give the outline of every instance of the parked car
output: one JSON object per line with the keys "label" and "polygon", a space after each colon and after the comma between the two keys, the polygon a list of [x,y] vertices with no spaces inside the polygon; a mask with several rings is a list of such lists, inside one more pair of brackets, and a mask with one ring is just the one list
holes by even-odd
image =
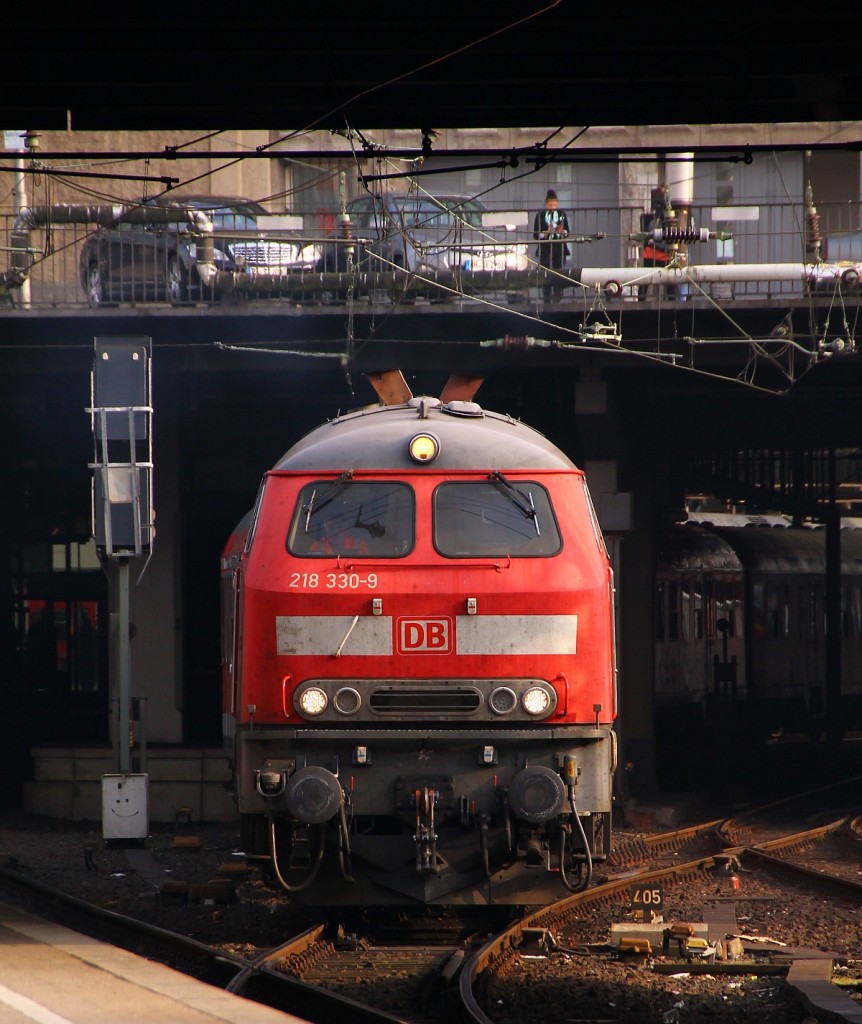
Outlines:
{"label": "parked car", "polygon": [[[320,259],[321,246],[295,239],[266,237],[258,228],[257,219],[268,212],[259,203],[242,197],[199,195],[166,195],[131,205],[135,216],[123,215],[111,226],[98,228],[85,239],[80,256],[80,280],[90,306],[96,308],[108,302],[160,300],[181,304],[192,300],[214,298],[212,289],[204,286],[197,274],[195,237],[187,210],[201,210],[213,223],[214,263],[221,270],[241,270],[248,273],[287,273],[313,269]],[[165,210],[176,211],[176,217],[165,220]],[[147,222],[148,209],[153,209],[152,222]]]}
{"label": "parked car", "polygon": [[[387,193],[380,196],[364,195],[348,202],[346,208],[352,227],[355,258],[364,269],[387,271],[396,266],[420,273],[424,270],[443,271],[459,268],[463,271],[525,269],[529,266],[527,244],[509,239],[505,228],[483,226],[484,215],[489,212],[482,203],[466,195],[452,194],[432,196],[415,193]],[[325,270],[346,270],[347,264],[345,244],[331,243],[325,249],[322,266]]]}

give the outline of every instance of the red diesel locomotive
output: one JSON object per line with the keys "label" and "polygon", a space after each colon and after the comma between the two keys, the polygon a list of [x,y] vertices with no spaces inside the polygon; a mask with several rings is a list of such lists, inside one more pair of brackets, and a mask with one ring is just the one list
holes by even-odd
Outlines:
{"label": "red diesel locomotive", "polygon": [[264,477],[255,506],[237,527],[222,557],[224,720],[246,857],[266,860],[273,880],[298,901],[318,905],[534,904],[589,885],[593,862],[609,855],[616,706],[612,573],[583,473],[541,434],[513,418],[484,410],[472,400],[477,380],[452,377],[440,398],[413,397],[398,370],[368,376],[384,402],[335,418],[304,436]]}

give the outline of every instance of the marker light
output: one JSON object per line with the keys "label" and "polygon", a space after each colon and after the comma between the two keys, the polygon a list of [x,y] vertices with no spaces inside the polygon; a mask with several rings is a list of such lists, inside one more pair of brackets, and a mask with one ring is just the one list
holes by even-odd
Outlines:
{"label": "marker light", "polygon": [[431,434],[416,434],[410,441],[408,450],[411,458],[418,463],[428,463],[434,460],[438,456],[440,448],[438,440]]}
{"label": "marker light", "polygon": [[326,693],[318,687],[309,687],[301,693],[298,704],[301,710],[304,714],[311,716],[316,716],[322,713],[326,709],[328,701]]}
{"label": "marker light", "polygon": [[549,711],[551,700],[549,693],[541,687],[532,687],[525,691],[522,697],[522,704],[525,711],[532,716],[539,716]]}
{"label": "marker light", "polygon": [[491,709],[495,714],[502,715],[511,713],[516,706],[517,700],[516,696],[513,690],[508,687],[497,687],[491,692],[488,702]]}
{"label": "marker light", "polygon": [[346,715],[352,714],[359,710],[361,703],[361,697],[358,691],[351,687],[341,687],[335,694],[333,698],[333,702],[336,709],[339,713]]}

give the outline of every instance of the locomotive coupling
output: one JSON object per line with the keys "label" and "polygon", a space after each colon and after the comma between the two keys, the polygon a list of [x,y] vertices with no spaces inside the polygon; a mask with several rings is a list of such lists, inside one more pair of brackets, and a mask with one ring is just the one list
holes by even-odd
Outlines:
{"label": "locomotive coupling", "polygon": [[287,779],[287,774],[284,770],[278,771],[271,771],[255,770],[254,774],[256,791],[261,796],[268,799],[274,799],[282,796],[285,790]]}

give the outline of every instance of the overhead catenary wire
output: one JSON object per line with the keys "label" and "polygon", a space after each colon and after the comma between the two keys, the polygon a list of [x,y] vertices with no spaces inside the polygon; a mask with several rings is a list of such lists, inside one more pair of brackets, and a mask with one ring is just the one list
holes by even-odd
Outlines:
{"label": "overhead catenary wire", "polygon": [[[526,22],[538,17],[557,6],[562,0],[556,1],[513,21],[507,23],[478,39],[443,54],[413,69],[370,87],[356,94],[345,101],[328,114],[323,115],[304,128],[286,134],[261,146],[246,154],[238,154],[227,163],[218,168],[208,170],[204,173],[189,178],[179,182],[184,188],[220,170],[225,170],[248,158],[275,155],[284,158],[289,158],[287,153],[273,153],[272,151],[282,142],[296,138],[305,133],[309,132],[334,112],[347,109],[352,102],[369,94],[397,83],[432,66],[475,47],[503,32],[508,31]],[[163,155],[166,159],[173,159],[183,156],[213,156],[206,153],[196,154],[186,152],[197,143],[206,141],[219,135],[224,134],[224,130],[218,130],[174,146],[166,146]],[[536,167],[517,177],[522,177],[539,169],[539,159],[547,161],[548,152],[542,152],[542,148],[563,130],[558,128],[548,136],[543,143],[538,143],[533,149],[529,150],[530,158],[537,160]],[[482,297],[465,293],[463,289],[446,289],[455,295],[459,295],[464,301],[483,302],[492,307],[512,312],[511,307],[488,300]],[[576,151],[561,154],[561,159],[580,159],[581,154]],[[583,128],[563,147],[564,151],[588,129]],[[536,322],[559,328],[540,316],[531,317]],[[351,301],[348,308],[348,317],[352,318],[354,305]],[[281,198],[292,193],[286,191],[272,198]],[[498,185],[484,191],[485,193],[503,185],[503,181]],[[745,148],[745,157],[752,152],[750,147]],[[847,149],[847,144],[838,143],[834,144]],[[658,151],[651,146],[648,152],[653,153]],[[524,312],[515,310],[519,315],[524,316]],[[632,353],[643,357],[645,353]],[[673,150],[665,150],[670,155]],[[749,343],[753,343],[753,339],[748,339]],[[692,147],[686,146],[687,151]],[[593,154],[598,157],[600,153]],[[68,177],[73,172],[68,172]],[[421,275],[417,280],[422,280]],[[755,345],[754,351],[758,352]]]}

